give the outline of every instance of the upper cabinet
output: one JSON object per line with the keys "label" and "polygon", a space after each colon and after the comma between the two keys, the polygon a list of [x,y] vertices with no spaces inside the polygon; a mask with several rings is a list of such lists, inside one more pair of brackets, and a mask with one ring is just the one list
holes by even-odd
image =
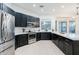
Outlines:
{"label": "upper cabinet", "polygon": [[27,25],[27,16],[21,13],[16,12],[15,19],[15,26],[18,27],[26,27]]}
{"label": "upper cabinet", "polygon": [[30,27],[35,28],[40,26],[40,19],[36,17],[31,16],[27,16],[27,27]]}
{"label": "upper cabinet", "polygon": [[15,26],[18,27],[33,27],[31,28],[39,27],[40,23],[40,19],[32,16],[27,15],[20,13],[16,12],[15,21]]}
{"label": "upper cabinet", "polygon": [[0,3],[0,11],[2,8],[2,3]]}

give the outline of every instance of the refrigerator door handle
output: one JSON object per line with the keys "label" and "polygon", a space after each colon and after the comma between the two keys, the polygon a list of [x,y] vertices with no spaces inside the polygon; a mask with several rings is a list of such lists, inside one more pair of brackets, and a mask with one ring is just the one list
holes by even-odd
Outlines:
{"label": "refrigerator door handle", "polygon": [[2,42],[5,42],[5,38],[4,40],[3,37],[4,26],[3,22],[4,18],[3,19],[4,15],[2,11],[1,18],[1,34]]}

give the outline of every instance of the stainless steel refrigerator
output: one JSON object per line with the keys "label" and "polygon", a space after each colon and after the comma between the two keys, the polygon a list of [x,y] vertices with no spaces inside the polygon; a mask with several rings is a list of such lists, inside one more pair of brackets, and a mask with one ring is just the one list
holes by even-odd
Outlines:
{"label": "stainless steel refrigerator", "polygon": [[15,54],[15,40],[14,33],[15,21],[15,17],[12,15],[6,12],[0,10],[0,55],[11,55]]}

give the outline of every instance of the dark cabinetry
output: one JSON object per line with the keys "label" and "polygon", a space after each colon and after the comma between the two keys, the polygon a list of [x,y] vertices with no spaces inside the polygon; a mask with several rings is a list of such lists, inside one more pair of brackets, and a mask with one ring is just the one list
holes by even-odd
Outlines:
{"label": "dark cabinetry", "polygon": [[63,37],[59,36],[58,39],[58,46],[63,52],[64,50],[64,44],[63,46],[64,41]]}
{"label": "dark cabinetry", "polygon": [[22,19],[21,24],[22,27],[26,27],[27,25],[27,16],[26,15],[22,15]]}
{"label": "dark cabinetry", "polygon": [[67,55],[72,55],[73,53],[72,42],[73,41],[69,39],[56,34],[52,34],[52,40],[63,52]]}
{"label": "dark cabinetry", "polygon": [[18,27],[26,27],[27,25],[27,16],[21,13],[16,12],[15,19],[15,26]]}
{"label": "dark cabinetry", "polygon": [[61,50],[67,55],[79,55],[79,41],[73,40],[67,38],[56,34],[52,34],[52,40],[60,49]]}
{"label": "dark cabinetry", "polygon": [[28,44],[28,34],[22,34],[20,35],[16,35],[15,38],[15,48],[17,48]]}
{"label": "dark cabinetry", "polygon": [[79,41],[73,41],[73,46],[72,44],[73,50],[73,54],[75,55],[79,55]]}
{"label": "dark cabinetry", "polygon": [[51,33],[49,32],[42,32],[41,35],[41,40],[50,40],[51,38]]}
{"label": "dark cabinetry", "polygon": [[58,44],[58,39],[57,35],[52,33],[52,40],[57,46]]}
{"label": "dark cabinetry", "polygon": [[30,16],[28,16],[27,19],[27,26],[30,27],[39,27],[40,25],[40,19],[36,17]]}
{"label": "dark cabinetry", "polygon": [[0,3],[0,10],[2,10],[2,3]]}
{"label": "dark cabinetry", "polygon": [[31,27],[39,27],[40,23],[39,25],[39,18],[38,18],[31,16],[20,13],[16,12],[15,15],[16,15],[15,18],[15,26],[18,27],[28,27],[26,26]]}
{"label": "dark cabinetry", "polygon": [[72,55],[73,53],[72,41],[71,41],[68,39],[67,38],[64,42],[63,47],[64,47],[64,51],[63,52],[68,55]]}
{"label": "dark cabinetry", "polygon": [[50,40],[51,38],[51,32],[41,32],[37,33],[37,40]]}
{"label": "dark cabinetry", "polygon": [[36,33],[36,41],[42,40],[41,39],[41,33]]}

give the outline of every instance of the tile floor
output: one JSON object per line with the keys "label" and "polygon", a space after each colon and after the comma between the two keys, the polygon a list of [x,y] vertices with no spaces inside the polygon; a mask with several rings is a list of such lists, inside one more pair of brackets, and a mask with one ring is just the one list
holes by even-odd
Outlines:
{"label": "tile floor", "polygon": [[17,49],[16,48],[15,55],[64,55],[64,53],[53,43],[51,42],[53,41],[47,40],[41,40],[37,42],[32,44],[21,47]]}

